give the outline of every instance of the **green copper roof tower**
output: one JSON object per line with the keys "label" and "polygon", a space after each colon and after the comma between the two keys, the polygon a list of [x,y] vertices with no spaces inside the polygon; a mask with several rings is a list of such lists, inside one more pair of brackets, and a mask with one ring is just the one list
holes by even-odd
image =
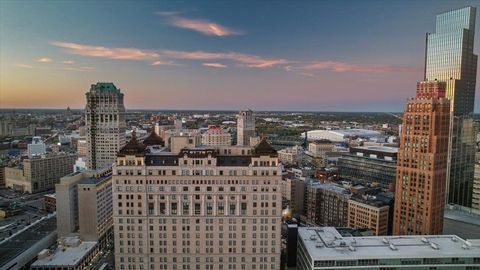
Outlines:
{"label": "green copper roof tower", "polygon": [[475,155],[475,132],[473,118],[477,66],[477,56],[473,52],[476,12],[476,7],[466,7],[459,9],[439,14],[436,18],[436,31],[427,35],[425,70],[425,81],[432,81],[436,80],[446,82],[446,95],[451,101],[450,131],[449,142],[447,188],[446,203],[470,207],[472,201]]}

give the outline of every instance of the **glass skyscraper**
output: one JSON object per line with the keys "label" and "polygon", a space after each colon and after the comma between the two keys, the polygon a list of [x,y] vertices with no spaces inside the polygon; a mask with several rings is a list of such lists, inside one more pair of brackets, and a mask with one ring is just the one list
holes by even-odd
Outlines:
{"label": "glass skyscraper", "polygon": [[477,61],[477,55],[473,54],[476,11],[476,7],[466,7],[437,15],[435,33],[427,34],[425,69],[425,81],[442,81],[446,83],[446,96],[451,102],[451,107],[447,177],[447,203],[456,204],[470,207],[472,202],[472,194],[474,174],[475,152],[475,131],[473,119]]}

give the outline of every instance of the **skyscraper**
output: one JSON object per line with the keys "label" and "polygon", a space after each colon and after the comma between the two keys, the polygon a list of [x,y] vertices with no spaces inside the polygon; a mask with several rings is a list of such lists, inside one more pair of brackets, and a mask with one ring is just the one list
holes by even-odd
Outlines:
{"label": "skyscraper", "polygon": [[477,61],[477,55],[473,54],[476,8],[472,7],[466,7],[437,15],[435,33],[427,34],[425,69],[425,81],[442,81],[446,83],[446,97],[451,101],[450,105],[451,117],[450,121],[447,187],[447,202],[470,207],[472,202],[472,193],[474,174],[475,150],[475,133],[472,116],[474,107]]}
{"label": "skyscraper", "polygon": [[244,111],[240,111],[238,115],[237,116],[237,145],[242,146],[249,146],[250,144],[250,138],[255,136],[255,121],[253,116],[253,112],[251,110],[248,110]]}
{"label": "skyscraper", "polygon": [[415,98],[408,101],[403,116],[402,131],[400,137],[400,145],[398,153],[394,213],[393,235],[442,234],[446,184],[450,113],[450,101],[445,98],[445,82],[417,82],[417,94]]}
{"label": "skyscraper", "polygon": [[112,83],[99,83],[91,85],[90,91],[86,93],[87,104],[85,110],[85,115],[87,139],[87,165],[88,169],[93,170],[111,166],[115,159],[115,155],[125,143],[125,132],[126,128],[125,115],[125,110],[123,100],[123,93]]}

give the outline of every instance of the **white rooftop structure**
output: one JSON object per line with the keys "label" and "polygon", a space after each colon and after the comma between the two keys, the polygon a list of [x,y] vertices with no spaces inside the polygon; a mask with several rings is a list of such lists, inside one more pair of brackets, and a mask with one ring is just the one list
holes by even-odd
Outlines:
{"label": "white rooftop structure", "polygon": [[54,253],[47,256],[34,262],[31,266],[32,269],[45,268],[63,268],[74,267],[82,263],[92,252],[95,248],[98,242],[82,242],[76,243],[77,240],[72,238],[73,239],[65,239],[65,246],[60,246],[56,249]]}
{"label": "white rooftop structure", "polygon": [[[474,240],[466,240],[454,235],[439,235],[379,236],[343,237],[334,227],[298,227],[300,252],[297,263],[298,269],[313,269],[315,264],[315,269],[348,269],[359,269],[367,266],[390,267],[399,268],[417,266],[428,268],[433,265],[438,266],[448,263],[448,269],[458,269],[456,264],[463,269],[468,266],[480,266],[480,239]],[[424,269],[418,267],[414,269]]]}
{"label": "white rooftop structure", "polygon": [[398,153],[398,148],[396,147],[383,146],[379,146],[375,145],[377,146],[359,146],[354,148],[359,149],[365,150],[382,152],[389,153]]}
{"label": "white rooftop structure", "polygon": [[[350,138],[355,137],[360,139],[369,140],[380,139],[384,139],[384,135],[377,131],[364,129],[339,129],[337,130],[315,130],[307,131],[307,136],[308,140],[318,140],[325,139],[329,140],[333,142],[342,142]],[[301,136],[304,137],[306,133],[302,133]]]}

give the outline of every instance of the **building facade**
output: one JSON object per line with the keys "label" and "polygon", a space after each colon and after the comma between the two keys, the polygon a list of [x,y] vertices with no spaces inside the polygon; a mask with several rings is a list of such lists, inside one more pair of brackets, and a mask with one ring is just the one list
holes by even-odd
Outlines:
{"label": "building facade", "polygon": [[389,204],[383,202],[375,199],[375,197],[367,195],[362,195],[358,196],[354,196],[349,200],[348,213],[348,227],[353,228],[367,228],[373,231],[376,236],[387,235],[389,234],[389,214],[390,208]]}
{"label": "building facade", "polygon": [[113,171],[113,192],[115,247],[115,266],[120,269],[280,269],[281,190],[281,169],[276,151],[264,140],[252,150],[252,155],[222,155],[214,148],[197,148],[183,149],[179,154],[144,146],[134,138],[119,152]]}
{"label": "building facade", "polygon": [[425,81],[433,81],[437,80],[446,83],[446,96],[450,101],[450,107],[451,117],[450,121],[449,142],[447,188],[447,202],[451,204],[457,204],[470,207],[472,203],[472,192],[474,175],[475,153],[475,131],[473,119],[477,64],[477,55],[473,54],[476,13],[476,7],[466,7],[437,15],[435,33],[427,34],[425,70]]}
{"label": "building facade", "polygon": [[34,156],[31,158],[25,159],[19,167],[11,168],[5,168],[5,181],[7,187],[22,192],[35,193],[54,189],[55,184],[59,182],[60,178],[73,172],[73,168],[76,158],[74,154],[61,153],[59,154],[50,154],[39,156]]}
{"label": "building facade", "polygon": [[279,150],[278,152],[279,160],[284,164],[289,164],[291,165],[296,164],[300,164],[302,160],[304,152],[303,148],[300,146],[296,145],[291,147]]}
{"label": "building facade", "polygon": [[354,180],[365,183],[376,183],[385,188],[395,185],[396,174],[397,156],[398,148],[381,146],[365,146],[363,147],[352,147],[349,152],[343,153],[339,159],[337,165],[340,178],[351,180]]}
{"label": "building facade", "polygon": [[316,225],[346,227],[348,224],[348,210],[349,200],[351,196],[349,190],[337,185],[333,183],[313,183],[308,185],[306,191],[306,213],[307,223]]}
{"label": "building facade", "polygon": [[212,125],[210,127],[209,125],[207,132],[205,132],[202,136],[202,145],[208,146],[219,147],[228,146],[232,145],[232,139],[231,134],[221,127]]}
{"label": "building facade", "polygon": [[112,83],[99,83],[91,85],[90,91],[86,93],[87,104],[85,110],[87,149],[87,169],[94,170],[111,166],[115,159],[115,155],[125,143],[126,139],[126,134],[125,109],[123,100],[124,94]]}
{"label": "building facade", "polygon": [[475,164],[475,176],[473,185],[472,204],[472,208],[480,210],[480,164],[476,163],[478,164]]}
{"label": "building facade", "polygon": [[237,145],[242,146],[249,146],[250,144],[250,139],[251,137],[255,137],[255,121],[252,110],[247,110],[245,111],[240,111],[238,115],[237,116]]}
{"label": "building facade", "polygon": [[332,141],[324,139],[320,139],[322,140],[317,140],[308,144],[308,151],[305,153],[315,158],[326,158],[328,153],[332,152],[334,147],[334,143]]}
{"label": "building facade", "polygon": [[35,155],[42,155],[46,153],[46,146],[43,142],[41,138],[42,137],[33,137],[32,142],[32,143],[27,145],[27,147],[28,157],[30,158]]}
{"label": "building facade", "polygon": [[402,131],[400,137],[400,146],[398,154],[397,176],[395,192],[395,204],[393,233],[397,235],[426,234],[441,234],[443,229],[443,217],[445,202],[445,193],[447,174],[448,142],[449,138],[450,104],[449,100],[445,98],[445,83],[436,81],[437,82],[418,82],[417,87],[417,97],[408,101],[403,117]]}

